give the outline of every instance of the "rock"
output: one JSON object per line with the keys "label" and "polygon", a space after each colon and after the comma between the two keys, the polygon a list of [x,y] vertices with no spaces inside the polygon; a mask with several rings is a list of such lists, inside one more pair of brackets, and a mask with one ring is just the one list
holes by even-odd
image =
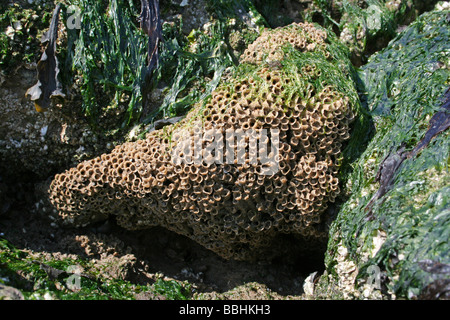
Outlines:
{"label": "rock", "polygon": [[0,285],[0,300],[24,300],[24,297],[21,291],[15,288],[1,284]]}
{"label": "rock", "polygon": [[[132,230],[161,226],[190,238],[226,259],[249,260],[265,256],[261,254],[279,234],[292,234],[299,237],[296,245],[306,250],[314,251],[318,243],[326,242],[326,209],[339,193],[338,174],[342,144],[349,138],[349,127],[358,108],[356,92],[351,77],[352,69],[345,50],[333,35],[317,25],[309,24],[293,24],[283,28],[265,32],[244,52],[232,78],[226,78],[208,99],[195,105],[186,117],[178,123],[151,132],[146,139],[117,146],[112,152],[82,163],[56,176],[49,187],[49,198],[63,225],[82,226],[113,215],[120,226]],[[212,151],[213,142],[200,155],[190,147],[212,141],[223,144]],[[239,135],[250,134],[248,151],[243,149]],[[235,148],[235,137],[231,133],[236,134],[240,148]],[[227,153],[222,155],[226,139]],[[213,139],[206,137],[214,131]],[[255,151],[259,145],[258,158]]]}
{"label": "rock", "polygon": [[359,66],[366,63],[369,56],[375,52],[385,47],[398,33],[398,29],[409,24],[425,11],[432,9],[434,5],[437,1],[383,0],[374,2],[367,0],[357,1],[346,0],[342,1],[313,1],[318,8],[315,16],[321,16],[324,21],[324,24],[332,26],[340,31],[340,38],[349,48],[352,54],[352,60],[354,64]]}
{"label": "rock", "polygon": [[93,155],[102,150],[101,141],[86,122],[66,115],[57,107],[48,112],[42,113],[37,113],[32,102],[24,98],[26,91],[34,81],[35,73],[22,68],[17,75],[9,77],[0,88],[0,171],[5,182],[31,181],[45,178],[67,166],[75,164],[84,157]]}
{"label": "rock", "polygon": [[[402,32],[387,48],[371,57],[368,64],[363,67],[360,74],[364,90],[368,117],[357,127],[349,143],[349,149],[360,152],[359,156],[346,154],[348,158],[355,159],[346,181],[346,193],[348,198],[343,204],[331,228],[326,260],[326,274],[321,277],[321,288],[326,291],[326,295],[334,295],[337,291],[346,298],[385,298],[417,299],[421,297],[447,297],[450,274],[449,242],[450,216],[448,199],[450,182],[448,169],[449,147],[449,104],[448,80],[450,76],[448,47],[450,32],[447,10],[427,12]],[[371,122],[375,129],[372,134],[367,132]]]}
{"label": "rock", "polygon": [[303,286],[304,293],[308,296],[312,296],[314,293],[314,280],[316,276],[317,272],[315,272],[311,274],[305,279]]}
{"label": "rock", "polygon": [[10,208],[11,204],[10,200],[7,194],[8,188],[7,184],[3,182],[1,176],[0,177],[0,216],[8,212],[9,208]]}
{"label": "rock", "polygon": [[183,21],[182,29],[184,34],[187,35],[194,29],[199,29],[205,24],[210,21],[210,15],[207,10],[207,1],[203,0],[175,0],[173,4],[178,4],[179,8],[176,12],[181,13]]}

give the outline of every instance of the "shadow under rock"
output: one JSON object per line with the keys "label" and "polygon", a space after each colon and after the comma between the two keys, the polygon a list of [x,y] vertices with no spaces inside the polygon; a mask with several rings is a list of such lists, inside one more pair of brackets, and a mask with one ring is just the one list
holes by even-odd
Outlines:
{"label": "shadow under rock", "polygon": [[139,267],[131,274],[129,280],[135,283],[145,283],[149,280],[144,274],[162,273],[166,276],[182,281],[186,280],[195,285],[199,292],[209,292],[214,291],[221,293],[251,282],[257,282],[282,295],[299,295],[303,293],[303,281],[311,272],[323,272],[324,256],[326,246],[322,244],[322,250],[307,253],[301,252],[296,238],[286,235],[276,238],[271,247],[267,249],[267,255],[255,262],[225,260],[192,240],[159,227],[136,231],[128,231],[112,224],[110,231],[128,246],[132,248],[134,254],[146,272],[139,271]]}

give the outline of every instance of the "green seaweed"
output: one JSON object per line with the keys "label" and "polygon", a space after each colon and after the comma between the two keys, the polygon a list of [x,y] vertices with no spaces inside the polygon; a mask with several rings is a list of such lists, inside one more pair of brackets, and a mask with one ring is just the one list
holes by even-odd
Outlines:
{"label": "green seaweed", "polygon": [[[190,284],[173,280],[158,279],[155,283],[142,285],[125,280],[104,278],[96,269],[89,260],[77,259],[50,260],[42,261],[32,257],[30,253],[16,248],[5,239],[0,238],[0,283],[8,286],[12,286],[20,290],[26,300],[40,300],[50,298],[56,300],[135,300],[140,293],[150,296],[161,295],[170,300],[187,300],[193,295],[193,289]],[[74,282],[74,274],[68,271],[73,266],[82,267],[87,273],[75,274],[78,279],[78,283]],[[76,287],[70,287],[76,283]]]}
{"label": "green seaweed", "polygon": [[247,36],[248,40],[240,47],[244,47],[257,37],[265,22],[249,0],[224,1],[218,0],[209,0],[207,9],[211,13],[215,20],[210,23],[208,31],[194,30],[186,37],[179,37],[181,26],[164,25],[163,30],[165,38],[161,52],[161,63],[154,86],[158,83],[166,83],[169,88],[165,94],[163,102],[158,108],[143,119],[141,123],[148,124],[159,118],[175,117],[186,114],[195,103],[205,100],[218,85],[223,74],[227,68],[232,68],[239,63],[229,39],[232,32],[240,32],[244,34],[245,30],[252,29]]}
{"label": "green seaweed", "polygon": [[371,0],[357,1],[347,0],[336,2],[321,0],[313,0],[318,12],[311,14],[306,18],[309,20],[314,19],[314,16],[320,16],[323,20],[321,24],[341,35],[341,39],[348,45],[353,55],[353,62],[357,65],[365,64],[369,56],[387,45],[389,41],[396,36],[400,27],[410,24],[413,21],[423,12],[431,9],[437,1],[427,1],[401,0],[397,1],[379,0]]}
{"label": "green seaweed", "polygon": [[[189,45],[181,43],[175,38],[165,41],[161,55],[161,67],[158,76],[158,81],[166,79],[162,73],[166,65],[170,65],[175,66],[172,76],[172,81],[161,105],[157,110],[143,121],[143,123],[149,123],[157,117],[171,117],[185,114],[194,103],[206,97],[216,87],[221,76],[226,68],[233,65],[232,57],[227,52],[223,40],[225,31],[222,24],[216,24],[211,26],[213,36],[211,37],[200,32],[193,32],[190,37],[195,40],[198,45],[196,53],[190,52],[185,48]],[[192,87],[194,83],[199,90],[186,90]],[[210,76],[210,80],[203,79],[207,76]]]}
{"label": "green seaweed", "polygon": [[144,32],[136,25],[137,10],[134,6],[132,1],[116,0],[97,2],[82,0],[75,0],[70,3],[80,8],[81,21],[80,30],[68,28],[68,42],[69,60],[76,79],[79,79],[83,110],[94,126],[98,126],[99,116],[105,108],[119,108],[120,104],[125,110],[121,125],[123,127],[138,119],[143,108],[142,88],[144,87],[147,74],[147,47],[148,39]]}
{"label": "green seaweed", "polygon": [[[184,115],[194,103],[206,97],[217,85],[225,69],[237,63],[237,58],[233,55],[231,47],[226,41],[234,27],[229,21],[233,18],[252,17],[258,27],[260,26],[259,16],[249,1],[220,2],[211,0],[209,8],[217,20],[212,23],[208,32],[194,29],[188,37],[181,34],[181,23],[164,23],[163,28],[163,41],[161,45],[159,66],[150,79],[147,67],[147,37],[136,23],[138,15],[138,7],[133,1],[113,0],[92,3],[85,0],[71,0],[70,4],[80,8],[81,20],[81,29],[68,29],[67,56],[65,68],[66,84],[73,82],[79,87],[78,91],[82,98],[82,110],[93,126],[105,130],[126,129],[138,124],[149,124],[156,119]],[[168,86],[162,104],[157,106],[147,101],[146,93],[159,86]],[[102,123],[103,115],[115,109],[121,123]]]}
{"label": "green seaweed", "polygon": [[180,284],[179,282],[172,280],[168,280],[158,279],[152,286],[152,288],[155,293],[163,295],[166,299],[173,300],[189,300],[192,295],[192,287],[188,284]]}
{"label": "green seaweed", "polygon": [[[350,252],[349,256],[360,268],[358,279],[363,284],[368,277],[367,268],[372,265],[378,266],[388,276],[384,282],[385,291],[403,298],[417,298],[424,289],[434,281],[441,279],[449,279],[449,274],[429,273],[420,266],[421,261],[433,261],[446,264],[450,262],[448,239],[450,227],[449,204],[449,132],[445,131],[435,137],[430,144],[414,157],[405,159],[394,176],[392,189],[374,203],[371,220],[365,209],[378,185],[375,181],[377,170],[384,158],[402,145],[410,152],[426,134],[430,118],[441,108],[443,95],[449,86],[450,74],[448,62],[450,56],[448,10],[426,13],[393,40],[387,48],[372,57],[359,73],[364,88],[363,92],[365,112],[373,118],[375,130],[363,154],[352,165],[354,171],[349,174],[346,192],[351,196],[343,205],[332,227],[326,260],[327,272],[337,277],[335,272],[337,248],[342,243]],[[386,233],[386,240],[378,251],[373,251],[373,236],[380,230]]]}

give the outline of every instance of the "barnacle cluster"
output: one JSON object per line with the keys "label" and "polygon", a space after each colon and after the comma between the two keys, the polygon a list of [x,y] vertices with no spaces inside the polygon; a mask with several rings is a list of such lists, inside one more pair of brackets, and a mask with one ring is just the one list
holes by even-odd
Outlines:
{"label": "barnacle cluster", "polygon": [[[339,191],[337,174],[343,142],[349,138],[349,125],[353,117],[352,104],[346,93],[332,85],[318,81],[322,70],[314,64],[294,63],[289,68],[271,67],[265,60],[252,60],[252,50],[270,55],[271,46],[290,45],[298,52],[297,45],[310,38],[321,39],[316,48],[310,48],[312,53],[325,51],[326,32],[310,24],[298,24],[276,30],[269,34],[274,44],[258,39],[244,54],[240,69],[213,92],[210,99],[196,105],[181,122],[150,133],[145,139],[117,146],[112,152],[82,163],[55,177],[50,186],[50,199],[63,221],[73,225],[82,225],[114,215],[118,224],[127,229],[140,229],[156,226],[161,226],[192,239],[226,259],[248,260],[253,258],[279,234],[294,234],[306,240],[326,237],[325,232],[318,227],[329,202],[333,202]],[[281,63],[294,58],[287,54],[279,58]],[[328,55],[322,54],[321,59],[326,60]],[[216,146],[214,150],[207,150],[212,145]],[[238,141],[239,132],[244,139]],[[270,46],[261,48],[258,44]]]}

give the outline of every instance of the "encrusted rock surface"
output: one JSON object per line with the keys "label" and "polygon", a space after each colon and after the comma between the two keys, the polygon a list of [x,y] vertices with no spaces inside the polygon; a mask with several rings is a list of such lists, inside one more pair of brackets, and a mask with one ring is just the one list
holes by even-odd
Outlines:
{"label": "encrusted rock surface", "polygon": [[[450,228],[449,201],[449,122],[450,92],[448,88],[448,80],[450,76],[448,43],[449,35],[448,7],[438,6],[436,10],[422,15],[382,51],[372,56],[360,72],[367,94],[366,114],[372,121],[376,129],[366,148],[355,161],[344,190],[349,198],[342,206],[330,230],[330,237],[326,257],[326,273],[321,279],[318,291],[325,290],[327,298],[366,299],[449,299],[450,266],[448,237]],[[353,134],[349,145],[355,143],[361,146],[364,136]]]}
{"label": "encrusted rock surface", "polygon": [[33,85],[36,76],[34,72],[21,68],[17,74],[9,78],[0,87],[0,171],[4,180],[11,179],[15,181],[28,178],[37,179],[44,179],[65,167],[76,164],[79,160],[106,151],[105,147],[98,135],[94,133],[85,121],[64,114],[58,106],[54,107],[51,112],[37,113],[32,102],[25,97],[26,90]]}
{"label": "encrusted rock surface", "polygon": [[4,285],[0,283],[0,300],[24,300],[23,294],[18,289],[8,286]]}
{"label": "encrusted rock surface", "polygon": [[[342,145],[349,137],[349,125],[353,117],[353,93],[342,89],[347,78],[340,72],[347,61],[339,60],[341,48],[331,47],[334,40],[323,28],[309,24],[294,24],[286,27],[267,32],[248,49],[242,58],[243,62],[233,76],[216,89],[209,100],[196,105],[182,122],[150,133],[145,140],[126,143],[115,148],[112,152],[82,163],[56,176],[49,187],[50,200],[64,224],[79,226],[114,215],[119,225],[129,229],[141,229],[158,225],[191,238],[225,258],[244,260],[255,258],[278,234],[295,234],[304,242],[305,249],[316,240],[326,240],[326,229],[321,218],[329,202],[334,200],[339,191],[337,175]],[[240,157],[233,138],[227,133],[253,133],[240,143],[248,143]],[[198,159],[194,151],[199,135],[203,158]],[[208,154],[208,142],[220,145]],[[224,151],[223,143],[233,147]],[[334,77],[343,83],[332,83]],[[264,162],[264,154],[271,162]],[[325,77],[332,79],[319,81]]]}

